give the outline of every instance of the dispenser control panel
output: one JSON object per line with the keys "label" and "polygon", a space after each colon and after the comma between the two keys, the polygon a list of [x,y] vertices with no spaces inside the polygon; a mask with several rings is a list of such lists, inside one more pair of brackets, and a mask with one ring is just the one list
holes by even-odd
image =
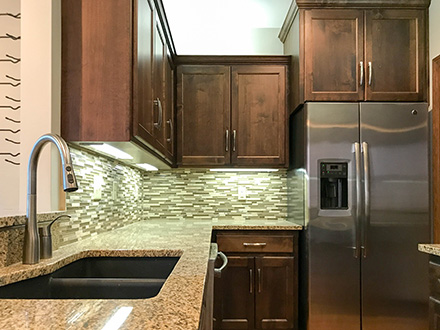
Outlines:
{"label": "dispenser control panel", "polygon": [[332,177],[336,178],[341,177],[347,177],[347,163],[324,163],[324,162],[320,164],[321,177],[332,178]]}

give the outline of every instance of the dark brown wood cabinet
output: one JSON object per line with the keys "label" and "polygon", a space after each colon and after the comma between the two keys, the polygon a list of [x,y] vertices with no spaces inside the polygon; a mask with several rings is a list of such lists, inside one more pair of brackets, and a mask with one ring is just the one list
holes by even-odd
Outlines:
{"label": "dark brown wood cabinet", "polygon": [[297,232],[257,232],[253,231],[245,232],[236,232],[215,232],[219,249],[227,255],[229,261],[227,267],[222,271],[221,278],[215,278],[214,301],[214,329],[297,329]]}
{"label": "dark brown wood cabinet", "polygon": [[440,257],[434,255],[430,255],[429,268],[430,293],[429,302],[429,330],[440,330]]}
{"label": "dark brown wood cabinet", "polygon": [[170,50],[175,48],[169,45],[170,36],[167,40],[163,31],[164,21],[156,4],[161,4],[152,0],[67,0],[62,2],[62,136],[68,141],[80,143],[105,142],[131,153],[135,158],[132,162],[142,162],[146,157],[142,150],[147,150],[170,165],[174,162],[173,142],[167,143],[167,139],[175,134],[169,131],[174,115],[172,98],[174,66]]}
{"label": "dark brown wood cabinet", "polygon": [[177,70],[177,141],[177,164],[183,166],[233,166],[242,167],[265,166],[282,167],[286,165],[286,134],[287,120],[286,81],[288,57],[274,57],[274,63],[261,63],[263,58],[242,57],[198,58],[180,60]]}
{"label": "dark brown wood cabinet", "polygon": [[136,73],[134,76],[134,89],[137,91],[134,94],[134,106],[133,117],[134,122],[133,129],[133,134],[147,141],[152,141],[153,131],[153,115],[152,75],[152,30],[155,13],[152,3],[148,0],[136,0],[137,7],[135,11],[137,14],[134,24],[137,27],[134,40],[136,56],[134,58],[134,69]]}
{"label": "dark brown wood cabinet", "polygon": [[304,87],[305,101],[426,101],[426,58],[425,10],[384,9],[306,9],[304,13]]}
{"label": "dark brown wood cabinet", "polygon": [[260,65],[236,65],[231,68],[232,79],[231,112],[231,121],[232,143],[231,148],[232,164],[246,166],[283,166],[286,160],[285,154],[286,146],[286,66]]}
{"label": "dark brown wood cabinet", "polygon": [[426,70],[426,54],[425,11],[421,10],[369,10],[365,11],[365,51],[366,79],[365,83],[366,91],[365,100],[370,101],[425,101],[427,97]]}
{"label": "dark brown wood cabinet", "polygon": [[290,9],[280,32],[280,38],[284,45],[284,54],[291,56],[291,68],[289,80],[291,84],[289,97],[292,111],[306,101],[388,101],[392,102],[409,101],[426,101],[428,94],[428,68],[426,59],[428,46],[427,29],[427,17],[430,0],[351,0],[348,5],[347,0],[297,0]]}
{"label": "dark brown wood cabinet", "polygon": [[178,65],[177,70],[177,119],[178,123],[177,136],[177,164],[182,165],[225,165],[230,163],[230,155],[228,142],[230,127],[230,68],[222,65]]}
{"label": "dark brown wood cabinet", "polygon": [[363,60],[363,42],[364,38],[363,23],[363,12],[359,10],[314,9],[305,11],[304,61],[305,73],[304,85],[305,95],[305,100],[324,101],[342,100],[349,101],[357,101],[363,99],[365,89],[360,84],[360,71],[358,67]]}

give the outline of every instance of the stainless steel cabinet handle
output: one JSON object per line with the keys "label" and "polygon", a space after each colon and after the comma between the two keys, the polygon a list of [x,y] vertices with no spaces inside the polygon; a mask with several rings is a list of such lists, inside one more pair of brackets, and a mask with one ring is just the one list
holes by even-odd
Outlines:
{"label": "stainless steel cabinet handle", "polygon": [[161,101],[158,97],[155,101],[154,99],[154,105],[158,107],[158,118],[157,122],[154,122],[154,126],[159,129],[161,128],[162,122],[163,118],[162,120],[163,111]]}
{"label": "stainless steel cabinet handle", "polygon": [[253,273],[252,269],[249,269],[249,291],[252,295],[253,291]]}
{"label": "stainless steel cabinet handle", "polygon": [[355,229],[355,245],[353,248],[353,255],[355,258],[359,258],[360,227],[361,215],[362,217],[361,208],[361,202],[362,198],[361,193],[362,195],[361,184],[362,184],[361,179],[361,158],[360,145],[357,141],[354,146],[355,146],[355,159],[356,179],[355,177],[356,183],[356,216],[355,220],[356,224]]}
{"label": "stainless steel cabinet handle", "polygon": [[372,84],[373,69],[372,68],[372,62],[368,62],[369,74],[369,78],[368,85],[371,86]]}
{"label": "stainless steel cabinet handle", "polygon": [[360,86],[363,86],[364,84],[364,62],[362,61],[360,61]]}
{"label": "stainless steel cabinet handle", "polygon": [[363,235],[362,244],[363,254],[363,258],[367,258],[367,233],[369,228],[370,216],[370,182],[369,151],[369,147],[367,142],[363,142],[362,145],[363,152],[364,168],[364,193],[365,207],[364,214],[365,216],[363,226],[363,232],[362,230]]}
{"label": "stainless steel cabinet handle", "polygon": [[225,150],[226,152],[229,151],[229,131],[230,130],[226,129],[225,138]]}
{"label": "stainless steel cabinet handle", "polygon": [[258,279],[258,293],[261,293],[261,280],[262,276],[261,274],[261,270],[259,267],[257,271]]}
{"label": "stainless steel cabinet handle", "polygon": [[173,132],[173,124],[171,119],[170,119],[165,123],[169,124],[170,128],[170,133],[169,138],[166,139],[167,142],[170,143],[172,142]]}
{"label": "stainless steel cabinet handle", "polygon": [[236,150],[236,130],[233,130],[233,146],[232,151],[235,152]]}
{"label": "stainless steel cabinet handle", "polygon": [[219,251],[218,254],[218,256],[222,259],[223,263],[221,267],[219,268],[214,268],[214,273],[215,277],[221,277],[221,274],[223,270],[224,270],[228,263],[228,259],[226,255],[223,253]]}
{"label": "stainless steel cabinet handle", "polygon": [[248,246],[259,247],[263,247],[267,245],[267,243],[245,243],[247,242],[243,243],[243,246],[247,247]]}

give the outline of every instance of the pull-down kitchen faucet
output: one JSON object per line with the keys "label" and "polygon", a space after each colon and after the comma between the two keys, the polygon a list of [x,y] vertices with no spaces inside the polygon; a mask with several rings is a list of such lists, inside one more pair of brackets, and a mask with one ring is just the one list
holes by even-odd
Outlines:
{"label": "pull-down kitchen faucet", "polygon": [[69,192],[76,191],[78,188],[76,178],[74,173],[69,149],[66,142],[59,136],[54,134],[46,134],[39,138],[34,145],[30,154],[28,169],[27,194],[27,216],[25,228],[25,234],[23,252],[23,264],[35,264],[39,262],[40,258],[40,247],[38,231],[36,210],[37,206],[36,202],[37,200],[36,195],[37,191],[36,187],[37,175],[37,168],[39,156],[43,146],[48,142],[53,142],[57,147],[61,157],[63,176],[63,188],[65,192]]}

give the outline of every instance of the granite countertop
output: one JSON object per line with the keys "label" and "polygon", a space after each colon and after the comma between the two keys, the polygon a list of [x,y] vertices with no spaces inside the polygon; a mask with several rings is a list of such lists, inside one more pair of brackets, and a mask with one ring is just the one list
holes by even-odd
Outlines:
{"label": "granite countertop", "polygon": [[430,254],[438,256],[440,256],[440,244],[418,244],[418,249],[420,252],[424,252]]}
{"label": "granite countertop", "polygon": [[261,230],[299,230],[303,228],[286,221],[221,221],[217,222],[201,221],[142,221],[71,244],[54,251],[53,258],[45,260],[36,265],[15,264],[0,269],[0,286],[24,279],[46,274],[78,259],[93,256],[181,256],[179,260],[157,297],[148,299],[120,300],[20,300],[0,299],[0,329],[101,329],[115,321],[114,315],[121,309],[129,315],[118,329],[162,329],[185,330],[198,329],[204,285],[208,261],[212,229]]}

